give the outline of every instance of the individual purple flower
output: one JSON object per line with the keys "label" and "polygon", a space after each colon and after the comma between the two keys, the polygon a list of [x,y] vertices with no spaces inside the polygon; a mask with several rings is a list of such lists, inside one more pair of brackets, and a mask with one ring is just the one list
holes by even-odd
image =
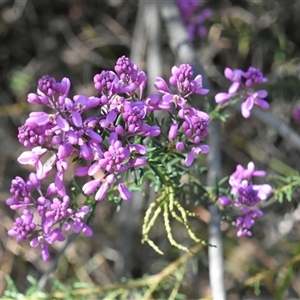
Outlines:
{"label": "individual purple flower", "polygon": [[170,140],[174,140],[177,136],[178,132],[178,123],[175,123],[171,124],[168,136]]}
{"label": "individual purple flower", "polygon": [[238,237],[247,236],[251,236],[252,234],[252,232],[250,230],[250,229],[254,224],[255,223],[254,219],[257,217],[261,217],[263,214],[263,212],[261,210],[257,209],[251,210],[244,208],[242,211],[242,216],[238,217],[236,221],[236,227],[238,228],[237,235]]}
{"label": "individual purple flower", "polygon": [[190,1],[182,0],[176,0],[176,2],[180,11],[182,19],[186,25],[189,38],[192,42],[197,36],[205,36],[207,32],[207,31],[206,27],[202,24],[211,16],[212,12],[211,9],[205,8],[207,9],[199,10],[201,4],[201,0],[194,0]]}
{"label": "individual purple flower", "polygon": [[254,223],[254,219],[263,215],[262,211],[258,209],[254,209],[259,203],[267,198],[272,192],[272,187],[268,184],[253,184],[253,177],[264,177],[266,174],[266,172],[262,170],[257,170],[253,162],[250,162],[246,169],[241,165],[237,165],[236,170],[229,178],[229,183],[231,187],[230,193],[232,196],[233,200],[231,200],[226,196],[220,196],[219,201],[222,206],[226,206],[232,204],[236,208],[240,210],[241,216],[238,217],[236,221],[236,227],[238,228],[237,237],[246,236],[251,236],[252,234],[250,230]]}
{"label": "individual purple flower", "polygon": [[250,117],[250,112],[254,105],[255,104],[261,108],[264,109],[268,109],[269,107],[269,103],[262,98],[268,97],[266,96],[268,95],[267,91],[263,90],[260,90],[249,94],[247,99],[242,103],[241,107],[241,111],[244,118],[246,118]]}
{"label": "individual purple flower", "polygon": [[147,158],[145,157],[137,157],[139,158],[134,158],[129,161],[128,166],[128,167],[132,168],[133,167],[137,168],[135,167],[141,167],[147,164]]}
{"label": "individual purple flower", "polygon": [[205,154],[209,152],[210,148],[208,145],[199,145],[201,146],[193,147],[192,149],[187,156],[184,162],[184,165],[188,167],[192,164],[196,156],[200,154],[201,153]]}
{"label": "individual purple flower", "polygon": [[29,210],[25,209],[24,208],[23,215],[20,217],[16,218],[13,228],[8,231],[8,235],[11,236],[16,237],[17,242],[22,242],[32,235],[32,234],[36,228],[36,224],[33,220],[34,216],[33,215]]}
{"label": "individual purple flower", "polygon": [[114,72],[110,71],[103,70],[101,73],[94,76],[94,86],[97,91],[109,97],[115,92],[118,91],[118,81],[119,81],[117,76]]}
{"label": "individual purple flower", "polygon": [[292,111],[292,115],[295,122],[299,124],[300,124],[300,106],[295,106]]}
{"label": "individual purple flower", "polygon": [[218,200],[220,204],[224,207],[229,205],[232,204],[232,200],[225,196],[220,196]]}
{"label": "individual purple flower", "polygon": [[174,66],[171,71],[172,75],[169,80],[170,84],[177,89],[180,95],[186,98],[187,97],[192,93],[201,94],[203,95],[208,93],[210,91],[206,89],[203,89],[202,82],[202,76],[198,75],[194,80],[192,79],[193,75],[193,70],[190,64],[182,64],[178,67]]}
{"label": "individual purple flower", "polygon": [[238,192],[238,189],[244,180],[248,182],[252,182],[252,178],[253,176],[258,177],[262,177],[266,176],[266,172],[262,170],[257,170],[253,162],[249,162],[246,170],[241,164],[237,165],[236,170],[230,177],[229,180],[229,184],[230,184],[232,188],[230,192],[234,195]]}
{"label": "individual purple flower", "polygon": [[50,97],[52,97],[58,90],[58,86],[55,79],[54,78],[49,76],[50,75],[43,75],[38,81],[38,90]]}
{"label": "individual purple flower", "polygon": [[131,198],[131,194],[129,190],[128,189],[125,184],[121,183],[118,186],[118,188],[120,195],[123,200],[130,200]]}
{"label": "individual purple flower", "polygon": [[65,223],[65,228],[66,230],[70,230],[72,228],[75,233],[79,233],[80,231],[85,235],[89,237],[90,237],[93,235],[93,231],[92,230],[88,225],[83,222],[83,220],[85,217],[89,212],[89,207],[87,206],[83,206],[75,213],[69,218],[73,220],[73,225],[68,224],[70,223]]}
{"label": "individual purple flower", "polygon": [[250,87],[267,82],[267,78],[264,77],[262,73],[259,69],[253,67],[249,67],[249,69],[245,72],[244,72],[243,76],[246,80],[245,82],[245,86],[249,88]]}
{"label": "individual purple flower", "polygon": [[50,259],[50,254],[48,245],[52,244],[57,241],[64,241],[65,237],[62,233],[62,232],[60,228],[58,228],[51,230],[51,226],[53,225],[53,221],[48,219],[47,219],[45,220],[44,220],[42,228],[43,228],[42,234],[35,238],[30,241],[30,246],[35,248],[36,247],[40,245],[41,247],[41,255],[43,260],[46,261]]}
{"label": "individual purple flower", "polygon": [[108,192],[110,188],[110,185],[107,183],[102,183],[95,196],[95,200],[97,201],[101,201],[106,197]]}
{"label": "individual purple flower", "polygon": [[157,77],[154,84],[155,88],[160,92],[164,94],[163,98],[162,98],[165,103],[174,103],[176,108],[178,106],[181,108],[185,107],[186,102],[188,97],[192,94],[197,94],[206,95],[209,91],[208,89],[204,89],[202,85],[202,76],[198,74],[194,80],[193,77],[193,70],[190,64],[182,64],[178,67],[174,66],[171,71],[171,76],[169,79],[169,83],[176,89],[178,93],[172,93],[168,87],[167,83],[161,77]]}
{"label": "individual purple flower", "polygon": [[269,109],[269,103],[265,99],[268,95],[267,91],[263,90],[253,90],[253,87],[258,84],[265,83],[267,80],[262,74],[260,70],[249,66],[248,72],[244,72],[238,69],[234,70],[229,68],[225,68],[224,73],[225,77],[231,81],[232,83],[229,88],[227,94],[226,92],[222,92],[215,95],[215,100],[217,104],[223,104],[230,101],[234,99],[240,99],[244,101],[241,106],[241,112],[244,118],[250,118],[251,110],[255,104],[256,105],[263,109]]}

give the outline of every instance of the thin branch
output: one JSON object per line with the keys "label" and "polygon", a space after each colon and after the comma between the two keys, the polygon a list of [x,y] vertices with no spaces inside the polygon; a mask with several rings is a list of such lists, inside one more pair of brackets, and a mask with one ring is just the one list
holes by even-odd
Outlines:
{"label": "thin branch", "polygon": [[[166,26],[170,41],[170,47],[180,62],[188,63],[192,65],[195,74],[201,74],[203,78],[203,86],[210,89],[210,83],[205,75],[204,70],[197,60],[194,48],[188,39],[188,36],[177,7],[173,1],[164,1],[161,9],[162,17],[166,23]],[[216,247],[209,247],[209,264],[210,282],[213,299],[226,299],[225,293],[224,278],[223,244],[220,228],[220,217],[218,209],[215,205],[210,206],[211,219],[209,225],[209,243],[218,246]],[[210,124],[210,129],[209,142],[211,150],[208,160],[209,160],[208,185],[210,186],[214,186],[220,172],[221,153],[220,148],[220,126],[219,121],[212,121]]]}
{"label": "thin branch", "polygon": [[[296,147],[300,149],[300,137],[297,133],[284,123],[279,120],[274,118],[271,114],[258,108],[254,107],[251,111],[251,115],[252,115],[259,120],[267,125],[271,126],[272,127],[277,130],[278,133],[283,137],[290,143],[294,145]],[[239,106],[235,106],[235,110],[236,109],[240,111],[240,107]]]}
{"label": "thin branch", "polygon": [[[186,253],[177,259],[177,260],[170,264],[160,272],[154,275],[144,278],[119,284],[112,284],[101,287],[96,287],[84,289],[74,289],[71,295],[78,296],[82,295],[86,296],[90,295],[95,294],[112,291],[120,289],[126,290],[130,290],[136,288],[155,285],[160,283],[177,270],[179,266],[183,265],[185,263],[194,256],[203,248],[203,244],[198,244],[192,248],[191,251]],[[66,292],[55,292],[52,296],[55,298],[62,299],[66,297]]]}
{"label": "thin branch", "polygon": [[56,270],[60,259],[69,245],[72,243],[77,236],[77,234],[73,233],[71,235],[70,234],[62,247],[59,251],[56,256],[52,261],[50,265],[39,280],[38,282],[38,286],[40,289],[44,289],[52,273]]}
{"label": "thin branch", "polygon": [[167,1],[162,1],[161,8],[161,12],[162,18],[165,22],[167,31],[169,38],[169,43],[171,48],[177,59],[177,62],[182,63],[187,63],[191,64],[196,75],[201,74],[203,77],[203,86],[210,89],[210,84],[206,76],[204,76],[205,73],[203,67],[199,63],[197,59],[195,51],[193,47],[188,38],[187,32],[183,23],[180,16],[178,9],[173,0]]}
{"label": "thin branch", "polygon": [[[220,215],[218,211],[218,207],[215,205],[211,205],[209,209],[211,216],[209,224],[209,243],[217,247],[208,247],[209,259],[209,273],[213,299],[226,299],[225,289],[224,282],[224,272],[223,249],[223,243],[220,228]],[[220,123],[217,119],[210,122],[209,129],[210,129],[209,140],[209,144],[211,148],[210,152],[208,156],[208,163],[209,167],[208,172],[208,177],[207,184],[210,186],[214,186],[216,181],[219,177],[221,166],[220,132]]]}

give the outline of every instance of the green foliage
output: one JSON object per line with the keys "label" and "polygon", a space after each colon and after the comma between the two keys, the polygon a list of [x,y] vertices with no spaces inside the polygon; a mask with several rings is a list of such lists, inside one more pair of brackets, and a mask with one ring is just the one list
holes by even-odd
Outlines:
{"label": "green foliage", "polygon": [[290,177],[282,176],[275,176],[274,179],[275,183],[278,185],[277,189],[273,189],[273,196],[279,203],[283,203],[284,199],[287,199],[290,203],[292,200],[292,196],[294,192],[300,185],[300,176],[298,175],[296,176],[288,176]]}

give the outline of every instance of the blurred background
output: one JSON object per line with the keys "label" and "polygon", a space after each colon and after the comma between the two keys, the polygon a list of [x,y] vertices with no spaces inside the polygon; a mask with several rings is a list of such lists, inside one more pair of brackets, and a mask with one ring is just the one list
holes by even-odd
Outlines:
{"label": "blurred background", "polygon": [[[78,94],[97,95],[93,85],[93,76],[105,69],[113,69],[117,58],[123,55],[129,56],[143,70],[150,73],[151,63],[148,56],[157,48],[162,63],[154,76],[169,77],[171,67],[179,61],[173,50],[166,20],[161,15],[159,6],[171,1],[106,0],[92,1],[70,1],[1,0],[0,5],[0,234],[0,296],[7,287],[4,275],[9,275],[20,293],[25,293],[32,285],[29,275],[48,292],[71,289],[75,281],[90,289],[124,282],[159,273],[184,253],[169,246],[162,224],[157,224],[152,235],[166,254],[162,257],[145,244],[141,244],[141,224],[148,202],[141,200],[133,203],[118,212],[114,204],[102,202],[97,208],[96,215],[90,224],[94,231],[93,238],[71,237],[65,252],[62,245],[55,245],[51,250],[53,257],[61,255],[57,268],[53,262],[42,262],[38,249],[31,248],[27,243],[20,244],[6,235],[14,221],[15,213],[6,206],[5,201],[9,196],[10,181],[16,176],[27,176],[31,168],[17,163],[17,158],[24,149],[17,139],[18,129],[27,118],[29,113],[41,108],[27,103],[26,97],[29,92],[35,92],[38,79],[47,73],[59,80],[67,76],[72,82],[71,95]],[[292,109],[300,103],[299,87],[300,69],[300,1],[239,0],[199,1],[193,0],[198,3],[191,16],[200,16],[194,33],[190,29],[190,41],[211,88],[208,98],[213,99],[215,93],[226,90],[230,83],[222,76],[225,67],[247,70],[250,65],[261,69],[269,81],[263,87],[269,91],[268,101],[272,104],[269,112],[275,120],[280,120],[300,135],[299,125],[292,117]],[[300,291],[300,221],[299,191],[295,189],[289,201],[285,199],[280,203],[271,199],[263,204],[264,217],[258,220],[253,230],[253,237],[236,239],[236,229],[223,222],[226,287],[229,299],[276,299],[299,299]],[[267,170],[269,184],[276,184],[271,177],[275,175],[288,176],[297,175],[300,167],[299,148],[293,144],[273,126],[268,125],[254,116],[245,121],[239,111],[229,110],[230,117],[222,126],[221,138],[222,160],[221,177],[230,175],[238,164],[245,166],[252,160],[259,169]],[[153,299],[169,299],[172,290],[178,283],[178,291],[174,299],[210,299],[207,249],[203,249],[186,264],[179,266],[165,278],[152,295]],[[199,236],[206,238],[209,213],[206,209],[195,206],[191,208],[201,215],[201,219],[192,220],[191,224]],[[131,289],[123,299],[142,299],[146,290],[142,285]],[[173,224],[174,237],[184,243],[188,235],[181,227]],[[159,35],[153,40],[151,36],[153,23],[159,25]],[[156,9],[149,22],[150,3],[155,3]],[[87,296],[87,299],[103,299],[108,296],[99,292],[99,296]],[[186,26],[190,25],[191,17],[183,20]],[[153,89],[150,81],[148,92]],[[120,299],[111,295],[109,299]]]}

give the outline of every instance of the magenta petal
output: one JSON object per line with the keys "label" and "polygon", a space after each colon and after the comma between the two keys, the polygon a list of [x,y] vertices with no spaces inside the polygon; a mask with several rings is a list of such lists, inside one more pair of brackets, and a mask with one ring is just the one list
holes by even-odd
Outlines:
{"label": "magenta petal", "polygon": [[250,116],[250,111],[248,110],[246,104],[244,103],[246,102],[242,103],[241,108],[241,112],[244,118],[249,118]]}
{"label": "magenta petal", "polygon": [[57,116],[56,121],[57,124],[59,128],[63,130],[64,131],[69,131],[70,127],[68,122],[63,118],[61,116]]}
{"label": "magenta petal", "polygon": [[71,82],[70,82],[69,78],[64,77],[61,82],[61,92],[63,95],[67,95],[69,92],[71,86]]}
{"label": "magenta petal", "polygon": [[192,148],[194,149],[193,150],[195,153],[196,154],[202,153],[205,154],[209,152],[210,151],[210,147],[207,145],[201,145],[197,147]]}
{"label": "magenta petal", "polygon": [[82,223],[77,221],[78,222],[75,221],[73,225],[73,230],[75,233],[79,233],[80,229],[81,231]]}
{"label": "magenta petal", "polygon": [[164,79],[160,77],[156,77],[155,81],[154,82],[154,86],[159,92],[164,93],[170,93],[170,91],[167,84]]}
{"label": "magenta petal", "polygon": [[174,95],[172,94],[166,93],[168,94],[165,94],[162,98],[162,102],[166,103],[170,103],[173,102]]}
{"label": "magenta petal", "polygon": [[101,144],[103,140],[101,136],[93,130],[89,128],[89,129],[86,130],[86,134],[95,142],[100,144],[100,142]]}
{"label": "magenta petal", "polygon": [[265,109],[269,109],[270,106],[268,102],[262,99],[255,99],[255,101],[254,101],[256,105],[258,105],[260,108]]}
{"label": "magenta petal", "polygon": [[188,167],[191,165],[192,165],[193,161],[194,161],[195,155],[193,151],[190,151],[185,160],[184,165]]}
{"label": "magenta petal", "polygon": [[38,95],[33,93],[29,93],[27,97],[27,101],[32,104],[40,104],[42,103],[39,96]]}
{"label": "magenta petal", "polygon": [[44,261],[45,261],[49,260],[50,256],[49,250],[47,246],[46,245],[42,245],[41,255],[43,260]]}
{"label": "magenta petal", "polygon": [[252,95],[250,95],[244,102],[244,104],[243,102],[244,106],[247,110],[251,110],[253,107],[254,103],[254,99]]}
{"label": "magenta petal", "polygon": [[19,156],[18,161],[21,164],[29,164],[34,165],[37,161],[37,157],[30,151],[26,151],[24,152]]}
{"label": "magenta petal", "polygon": [[80,166],[76,168],[75,173],[76,176],[81,177],[86,176],[88,173],[88,169],[89,171],[90,166]]}
{"label": "magenta petal", "polygon": [[76,111],[73,111],[72,114],[72,120],[75,126],[80,127],[82,126],[82,118],[80,113]]}
{"label": "magenta petal", "polygon": [[138,153],[144,155],[147,153],[147,148],[144,146],[139,144],[135,144],[135,145],[130,146],[130,152],[133,153]]}
{"label": "magenta petal", "polygon": [[262,177],[266,176],[266,172],[262,170],[257,170],[253,172],[253,176]]}
{"label": "magenta petal", "polygon": [[232,202],[229,198],[225,196],[221,196],[220,198],[219,196],[219,200],[218,198],[220,204],[223,206],[227,206],[231,204]]}
{"label": "magenta petal", "polygon": [[99,180],[93,180],[88,182],[83,185],[82,190],[84,193],[84,194],[88,195],[94,192],[95,190],[99,185]]}
{"label": "magenta petal", "polygon": [[35,122],[36,122],[36,124],[41,126],[44,125],[48,124],[49,122],[49,120],[50,116],[48,114],[44,113],[44,114],[37,118]]}
{"label": "magenta petal", "polygon": [[259,98],[264,98],[268,96],[268,92],[265,90],[259,90],[255,92],[257,93],[255,94],[257,94]]}
{"label": "magenta petal", "polygon": [[93,232],[92,230],[88,225],[84,224],[82,226],[82,232],[85,236],[89,237],[93,236]]}
{"label": "magenta petal", "polygon": [[229,101],[232,96],[233,95],[231,95],[227,93],[221,92],[223,93],[218,93],[215,97],[215,99],[216,103],[220,104]]}
{"label": "magenta petal", "polygon": [[114,111],[110,111],[107,116],[106,119],[106,120],[108,123],[112,123],[116,120],[117,116],[118,115],[116,111],[112,110]]}
{"label": "magenta petal", "polygon": [[233,71],[229,68],[227,68],[229,67],[225,68],[224,73],[225,77],[230,80],[233,81],[233,76],[234,78],[233,74],[234,75]]}
{"label": "magenta petal", "polygon": [[230,94],[234,94],[239,88],[240,86],[240,82],[233,82],[230,86],[228,91]]}
{"label": "magenta petal", "polygon": [[118,188],[120,195],[123,200],[130,200],[131,198],[131,194],[130,192],[125,185],[126,184],[120,183],[118,186]]}
{"label": "magenta petal", "polygon": [[88,171],[88,175],[90,176],[94,176],[100,169],[101,168],[98,162],[95,162],[95,163],[91,165]]}
{"label": "magenta petal", "polygon": [[30,241],[30,246],[34,248],[38,246],[39,244],[38,238],[35,238]]}
{"label": "magenta petal", "polygon": [[100,187],[95,196],[95,200],[98,201],[100,201],[104,199],[105,198],[110,187],[108,184],[104,183],[100,186]]}
{"label": "magenta petal", "polygon": [[195,91],[196,94],[205,95],[209,93],[209,89],[200,88]]}
{"label": "magenta petal", "polygon": [[144,166],[147,162],[147,158],[143,157],[138,157],[140,158],[135,158],[131,159],[129,163],[129,167],[139,167]]}
{"label": "magenta petal", "polygon": [[175,123],[171,124],[168,136],[170,140],[171,139],[172,140],[176,138],[177,137],[178,129],[178,123]]}

